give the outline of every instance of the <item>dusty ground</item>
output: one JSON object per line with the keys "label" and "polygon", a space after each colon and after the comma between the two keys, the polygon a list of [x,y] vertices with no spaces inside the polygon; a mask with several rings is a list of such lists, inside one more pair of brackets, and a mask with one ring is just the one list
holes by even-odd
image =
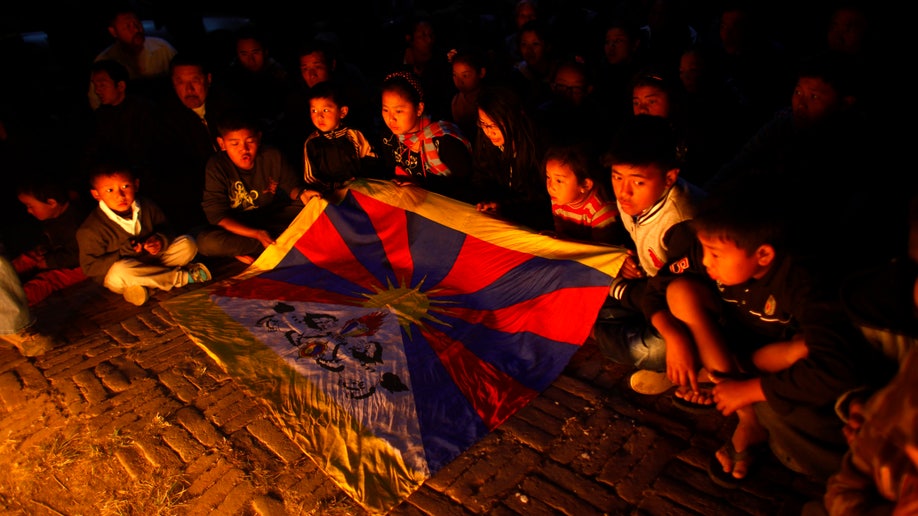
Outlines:
{"label": "dusty ground", "polygon": [[[164,464],[154,470],[135,460],[139,449],[133,435],[143,434],[146,442],[153,436],[168,434],[172,425],[165,417],[155,416],[143,427],[133,427],[130,435],[118,431],[102,434],[92,428],[92,414],[73,415],[60,393],[47,383],[45,389],[25,389],[26,397],[14,401],[16,408],[0,415],[0,506],[3,514],[44,515],[168,515],[189,513],[185,503],[191,482],[184,467],[169,468]],[[224,469],[244,472],[253,489],[285,501],[284,514],[317,514],[340,515],[365,514],[363,510],[337,490],[332,490],[321,504],[310,503],[297,507],[293,505],[304,497],[293,490],[280,490],[275,482],[276,471],[268,471],[245,454],[239,454],[230,441],[223,440],[206,452],[209,457],[226,462]],[[2,349],[0,356],[20,362],[18,372],[29,368],[15,350]],[[9,380],[10,374],[2,374],[0,381]]]}
{"label": "dusty ground", "polygon": [[[250,488],[243,513],[361,515],[366,512],[336,487],[322,486],[317,492],[301,493],[302,485],[288,480],[279,483],[278,476],[288,471],[317,472],[307,457],[299,459],[305,463],[277,467],[277,458],[242,451],[235,435],[215,439],[191,465],[162,459],[148,443],[167,440],[177,433],[176,410],[181,407],[172,397],[147,413],[136,405],[163,397],[162,386],[155,381],[159,370],[145,370],[138,362],[147,350],[143,341],[125,346],[121,341],[136,340],[122,321],[139,317],[154,324],[158,302],[181,292],[159,293],[144,307],[137,308],[88,283],[55,294],[33,310],[45,328],[56,332],[62,345],[41,357],[25,358],[11,345],[0,343],[0,514],[45,515],[164,515],[200,513],[188,502],[202,498],[193,483],[202,481],[196,474],[210,469],[241,475]],[[163,339],[169,338],[181,360],[164,359],[174,373],[205,390],[233,382],[179,330],[165,327]],[[217,277],[229,277],[243,270],[241,264],[230,262],[214,269]],[[263,494],[267,502],[262,511],[248,503],[252,493]],[[92,367],[83,367],[81,362],[98,362]]]}
{"label": "dusty ground", "polygon": [[[119,450],[130,445],[131,438],[118,435],[95,435],[77,418],[68,418],[62,414],[52,399],[54,393],[46,392],[31,399],[27,405],[11,416],[23,425],[16,431],[7,429],[0,444],[0,502],[10,514],[102,514],[109,515],[132,514],[174,514],[181,505],[181,496],[186,487],[180,475],[152,475],[140,482],[124,483],[124,471],[117,458]],[[54,433],[50,441],[41,438]]]}

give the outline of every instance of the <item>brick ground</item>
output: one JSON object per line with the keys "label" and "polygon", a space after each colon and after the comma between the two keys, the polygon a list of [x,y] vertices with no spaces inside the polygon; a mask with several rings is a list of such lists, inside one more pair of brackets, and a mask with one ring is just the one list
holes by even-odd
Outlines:
{"label": "brick ground", "polygon": [[[163,513],[270,515],[297,514],[363,514],[272,421],[258,400],[252,398],[177,328],[159,302],[182,292],[159,293],[144,307],[134,307],[87,283],[53,296],[35,310],[41,319],[62,330],[67,343],[42,357],[24,359],[14,349],[0,348],[0,434],[8,440],[0,450],[7,457],[84,432],[96,436],[104,449],[112,450],[110,470],[129,491],[152,478],[169,478],[182,487]],[[693,416],[675,409],[667,396],[645,397],[626,389],[628,369],[604,362],[589,343],[576,355],[562,376],[536,400],[438,473],[392,513],[400,515],[534,515],[651,514],[798,515],[801,504],[821,493],[822,485],[787,471],[771,457],[763,458],[753,478],[741,490],[729,491],[714,486],[704,470],[712,453],[729,434],[731,422],[716,415]],[[18,500],[15,493],[1,493],[0,504],[6,507],[39,507],[37,514],[74,514],[76,505],[63,496],[45,500]],[[218,280],[242,271],[238,263],[215,265]],[[22,414],[25,407],[43,413],[40,424]]]}

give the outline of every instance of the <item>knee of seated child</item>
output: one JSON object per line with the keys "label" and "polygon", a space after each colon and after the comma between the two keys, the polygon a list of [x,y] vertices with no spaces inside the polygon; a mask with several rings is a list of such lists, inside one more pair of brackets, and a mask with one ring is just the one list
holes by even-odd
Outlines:
{"label": "knee of seated child", "polygon": [[753,363],[760,371],[773,373],[786,369],[792,365],[797,361],[807,358],[808,354],[808,350],[802,338],[799,338],[784,342],[778,342],[765,345],[754,352],[752,357]]}
{"label": "knee of seated child", "polygon": [[163,254],[172,258],[169,260],[179,265],[184,265],[191,262],[198,253],[198,247],[194,238],[189,235],[182,235],[175,238],[169,245]]}
{"label": "knee of seated child", "polygon": [[666,288],[666,299],[670,312],[678,319],[684,321],[696,317],[699,312],[698,307],[706,307],[713,306],[713,292],[703,281],[696,278],[681,277],[672,281]]}
{"label": "knee of seated child", "polygon": [[120,294],[128,284],[133,284],[129,281],[132,276],[131,272],[137,260],[127,260],[123,259],[114,262],[107,272],[104,279],[103,284],[106,288],[113,292]]}

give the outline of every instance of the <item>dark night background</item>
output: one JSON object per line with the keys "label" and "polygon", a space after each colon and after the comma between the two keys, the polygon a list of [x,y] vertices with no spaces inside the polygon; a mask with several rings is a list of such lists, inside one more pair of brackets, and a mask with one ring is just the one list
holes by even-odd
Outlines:
{"label": "dark night background", "polygon": [[[338,42],[341,58],[363,70],[370,79],[376,79],[375,70],[400,47],[399,20],[415,13],[428,13],[435,24],[437,43],[443,50],[471,45],[483,48],[501,48],[512,29],[513,0],[349,2],[334,1],[282,2],[278,0],[248,1],[141,0],[134,3],[150,35],[166,37],[180,53],[193,47],[205,50],[217,66],[225,66],[232,58],[232,29],[251,21],[269,34],[271,54],[293,74],[298,73],[293,54],[298,42],[321,34]],[[41,3],[27,0],[4,5],[0,21],[0,58],[4,71],[0,86],[0,118],[8,131],[0,141],[0,176],[10,183],[20,176],[51,167],[63,175],[72,166],[73,150],[67,146],[78,139],[87,108],[88,68],[96,54],[112,42],[102,15],[104,3],[55,0]],[[876,53],[882,76],[865,78],[883,119],[898,128],[890,136],[909,143],[914,133],[914,89],[907,80],[912,74],[914,34],[905,26],[909,23],[901,7],[881,2],[867,3],[871,11]],[[542,16],[550,20],[563,51],[588,55],[602,48],[598,19],[617,10],[646,11],[649,0],[591,1],[544,0],[539,3]],[[760,10],[767,36],[792,55],[802,55],[823,43],[827,16],[837,1],[751,0]],[[688,21],[704,39],[714,36],[721,2],[684,0]],[[32,221],[8,188],[2,202],[2,227],[11,229],[0,232],[0,240],[8,242]],[[906,145],[895,140],[877,153],[904,152]],[[903,162],[893,174],[914,174],[914,164]]]}

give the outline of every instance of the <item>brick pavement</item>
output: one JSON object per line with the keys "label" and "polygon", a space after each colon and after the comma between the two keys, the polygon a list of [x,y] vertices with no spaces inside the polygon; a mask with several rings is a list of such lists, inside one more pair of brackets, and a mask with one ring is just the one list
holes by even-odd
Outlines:
{"label": "brick pavement", "polygon": [[[93,435],[93,452],[72,450],[68,470],[91,469],[95,483],[110,475],[130,494],[167,479],[172,487],[157,507],[158,514],[282,515],[287,514],[366,514],[324,476],[315,464],[267,417],[267,411],[175,326],[158,302],[183,292],[157,293],[145,307],[134,307],[98,287],[86,283],[54,295],[35,310],[40,318],[61,330],[67,343],[42,357],[26,359],[13,349],[0,348],[0,455],[5,463],[18,454],[51,449],[59,442]],[[391,514],[406,515],[531,515],[654,514],[658,515],[798,515],[801,504],[821,493],[822,485],[783,469],[770,455],[761,461],[754,477],[741,490],[721,490],[709,481],[704,468],[712,453],[729,434],[731,423],[716,415],[689,415],[673,407],[668,397],[639,396],[626,388],[628,369],[604,361],[589,343],[576,355],[561,377],[533,402],[430,479]],[[68,495],[82,479],[55,473],[40,493],[0,486],[0,502],[10,513],[61,514],[102,513],[107,500],[76,500]],[[237,262],[213,265],[218,281],[243,270]],[[141,514],[145,505],[125,494],[122,502]]]}

